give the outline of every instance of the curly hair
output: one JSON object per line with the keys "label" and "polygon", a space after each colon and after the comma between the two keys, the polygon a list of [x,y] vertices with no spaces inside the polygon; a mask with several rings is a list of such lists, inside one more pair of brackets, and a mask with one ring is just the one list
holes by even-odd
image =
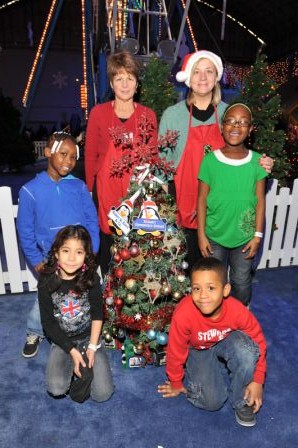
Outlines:
{"label": "curly hair", "polygon": [[41,278],[38,287],[44,286],[47,284],[51,284],[50,291],[53,292],[58,289],[62,282],[62,278],[59,274],[59,268],[56,256],[56,254],[68,239],[75,239],[81,241],[86,254],[85,257],[86,270],[79,270],[75,278],[75,284],[76,292],[81,293],[86,290],[91,288],[94,284],[95,276],[97,269],[96,259],[92,249],[92,241],[89,233],[85,227],[80,225],[68,225],[58,232],[50,250],[48,255],[48,259],[43,269]]}

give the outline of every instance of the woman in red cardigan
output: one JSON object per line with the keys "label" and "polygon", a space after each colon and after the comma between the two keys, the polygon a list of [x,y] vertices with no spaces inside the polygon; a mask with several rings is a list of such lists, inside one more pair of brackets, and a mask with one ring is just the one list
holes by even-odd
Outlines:
{"label": "woman in red cardigan", "polygon": [[122,148],[115,147],[110,134],[110,128],[122,127],[129,138],[133,139],[137,132],[138,120],[144,114],[154,127],[154,138],[157,142],[157,120],[154,111],[133,101],[138,87],[139,71],[139,64],[129,52],[119,52],[109,56],[107,64],[107,73],[110,84],[115,96],[114,100],[101,104],[96,105],[91,111],[86,132],[85,159],[85,168],[86,182],[90,192],[95,186],[98,202],[98,211],[101,240],[99,255],[99,261],[103,277],[108,272],[110,257],[110,249],[112,242],[112,238],[107,215],[113,206],[117,207],[126,194],[132,172],[124,173],[122,178],[110,176],[112,161],[122,158]]}

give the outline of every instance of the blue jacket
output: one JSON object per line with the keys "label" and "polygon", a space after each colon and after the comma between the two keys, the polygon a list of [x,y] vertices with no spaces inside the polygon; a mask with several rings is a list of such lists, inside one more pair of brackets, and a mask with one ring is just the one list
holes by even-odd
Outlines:
{"label": "blue jacket", "polygon": [[17,219],[17,228],[22,249],[27,260],[33,267],[45,260],[56,235],[59,230],[67,225],[83,225],[89,232],[92,238],[93,250],[96,254],[99,248],[99,230],[98,219],[96,209],[86,185],[83,181],[71,175],[66,176],[57,182],[52,180],[45,170],[39,174],[33,179],[24,185],[19,192],[19,203]]}

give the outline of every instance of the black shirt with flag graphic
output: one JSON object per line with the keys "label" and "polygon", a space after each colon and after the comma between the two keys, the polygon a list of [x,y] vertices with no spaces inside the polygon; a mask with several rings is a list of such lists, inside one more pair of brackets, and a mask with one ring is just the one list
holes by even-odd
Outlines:
{"label": "black shirt with flag graphic", "polygon": [[78,294],[75,290],[75,279],[71,280],[62,280],[61,284],[57,290],[51,293],[49,292],[50,286],[48,283],[45,287],[40,287],[38,292],[41,318],[42,323],[46,336],[63,349],[67,354],[76,345],[76,341],[88,338],[91,332],[91,324],[92,320],[103,320],[103,306],[100,281],[98,274],[96,274],[94,285],[91,289]]}

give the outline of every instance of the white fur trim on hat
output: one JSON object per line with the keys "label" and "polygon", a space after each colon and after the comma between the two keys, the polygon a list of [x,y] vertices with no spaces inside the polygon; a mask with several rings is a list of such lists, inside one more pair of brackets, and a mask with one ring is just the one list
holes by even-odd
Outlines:
{"label": "white fur trim on hat", "polygon": [[181,71],[177,72],[176,77],[177,82],[184,82],[189,88],[190,82],[190,77],[192,69],[194,65],[198,60],[203,59],[208,59],[215,65],[217,72],[217,81],[220,81],[223,73],[223,66],[221,58],[212,52],[205,50],[201,50],[196,52],[188,54],[184,58],[183,63],[181,69]]}

